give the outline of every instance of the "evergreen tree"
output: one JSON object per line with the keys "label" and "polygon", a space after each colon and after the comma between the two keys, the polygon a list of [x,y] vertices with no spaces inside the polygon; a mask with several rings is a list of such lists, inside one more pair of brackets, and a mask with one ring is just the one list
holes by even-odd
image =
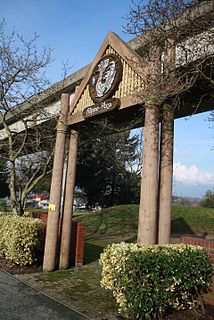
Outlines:
{"label": "evergreen tree", "polygon": [[116,204],[131,203],[139,202],[140,176],[135,164],[139,159],[138,145],[139,139],[138,135],[131,135],[130,131],[109,135],[105,135],[88,139],[84,137],[80,140],[80,144],[78,157],[77,174],[77,186],[81,188],[86,193],[88,200],[88,205],[93,206],[97,203],[104,206],[111,206]]}
{"label": "evergreen tree", "polygon": [[212,190],[207,190],[201,202],[201,206],[203,207],[210,208],[214,208],[214,189]]}

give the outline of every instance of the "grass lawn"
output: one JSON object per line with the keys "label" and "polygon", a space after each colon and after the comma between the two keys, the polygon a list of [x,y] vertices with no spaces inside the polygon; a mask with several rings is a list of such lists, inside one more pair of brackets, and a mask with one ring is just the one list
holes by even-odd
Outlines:
{"label": "grass lawn", "polygon": [[[69,270],[27,275],[19,275],[19,277],[38,289],[43,291],[58,299],[74,309],[93,319],[116,319],[117,312],[113,298],[110,293],[99,287],[101,269],[98,262],[99,256],[105,246],[113,242],[128,241],[136,241],[137,226],[138,220],[138,205],[122,205],[120,206],[105,209],[101,212],[96,213],[90,212],[75,212],[74,219],[79,220],[86,225],[87,231],[85,246],[84,267],[74,268]],[[199,208],[179,206],[173,206],[172,232],[175,237],[182,234],[200,235],[210,234],[214,234],[214,209]]]}
{"label": "grass lawn", "polygon": [[[88,242],[103,246],[113,242],[126,241],[133,241],[136,239],[138,220],[138,215],[139,205],[121,205],[115,207],[107,208],[102,211],[97,213],[89,212],[75,212],[74,219],[82,222],[87,227],[87,235],[86,240]],[[201,236],[207,233],[214,236],[214,209],[196,207],[178,206],[173,206],[172,219],[172,236],[178,236],[182,234],[187,234]]]}

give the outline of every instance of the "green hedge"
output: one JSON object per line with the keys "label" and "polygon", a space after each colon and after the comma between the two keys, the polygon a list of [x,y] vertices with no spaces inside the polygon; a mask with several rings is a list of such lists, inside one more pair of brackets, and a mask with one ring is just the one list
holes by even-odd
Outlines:
{"label": "green hedge", "polygon": [[125,316],[136,319],[161,319],[168,309],[174,309],[178,310],[191,309],[197,306],[197,299],[201,293],[205,291],[209,288],[211,281],[212,266],[206,251],[202,248],[183,244],[167,245],[141,245],[126,243],[121,243],[108,246],[101,255],[100,262],[102,266],[102,271],[101,286],[111,291],[116,299],[118,307],[118,311]]}
{"label": "green hedge", "polygon": [[7,259],[11,260],[19,265],[31,265],[35,261],[36,257],[36,251],[37,253],[41,244],[41,238],[43,227],[42,221],[38,219],[34,219],[26,217],[21,217],[10,214],[0,214],[0,253]]}

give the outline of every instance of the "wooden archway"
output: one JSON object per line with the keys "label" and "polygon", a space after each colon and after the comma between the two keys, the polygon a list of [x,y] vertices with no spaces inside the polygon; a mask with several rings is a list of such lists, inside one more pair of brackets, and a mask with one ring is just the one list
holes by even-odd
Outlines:
{"label": "wooden archway", "polygon": [[[81,84],[76,91],[74,97],[71,102],[69,94],[62,94],[61,101],[61,112],[57,129],[56,146],[51,189],[43,268],[46,272],[56,269],[56,262],[57,248],[59,244],[59,216],[62,186],[62,175],[64,159],[64,152],[66,129],[70,130],[69,156],[66,182],[60,253],[60,269],[66,269],[69,265],[69,260],[74,188],[78,139],[78,127],[83,123],[90,123],[91,118],[106,115],[111,112],[115,123],[129,121],[135,117],[141,119],[141,123],[144,127],[144,147],[138,231],[138,242],[143,244],[168,243],[170,235],[172,190],[172,183],[174,118],[184,116],[192,113],[191,106],[176,110],[170,105],[165,103],[160,106],[150,99],[146,93],[148,89],[146,79],[156,73],[161,73],[162,67],[167,68],[175,67],[176,63],[175,47],[166,48],[164,54],[165,58],[164,62],[158,59],[160,52],[157,51],[157,59],[154,63],[146,64],[139,55],[114,33],[109,33],[103,43]],[[207,99],[198,112],[212,108],[213,104],[210,104],[212,97],[207,94]],[[142,105],[144,110],[142,113]]]}

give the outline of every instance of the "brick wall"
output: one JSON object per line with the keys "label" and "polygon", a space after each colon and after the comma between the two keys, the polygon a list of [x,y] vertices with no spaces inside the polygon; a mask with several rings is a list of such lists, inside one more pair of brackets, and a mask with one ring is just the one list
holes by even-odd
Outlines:
{"label": "brick wall", "polygon": [[[85,226],[83,225],[78,221],[72,221],[71,238],[71,266],[81,266],[83,265],[84,253],[84,245],[86,230]],[[34,212],[30,214],[35,218],[38,218],[42,220],[46,230],[48,214],[47,212]],[[45,234],[45,229],[44,232]]]}
{"label": "brick wall", "polygon": [[213,266],[212,287],[208,293],[203,295],[203,301],[209,304],[214,305],[214,241],[204,240],[206,239],[197,238],[186,236],[182,236],[181,238],[181,242],[185,244],[188,244],[200,246],[207,249],[213,265]]}
{"label": "brick wall", "polygon": [[30,213],[33,218],[37,218],[43,221],[45,227],[47,226],[47,222],[48,214],[45,210],[44,212],[40,211],[42,212],[32,212]]}
{"label": "brick wall", "polygon": [[77,223],[77,227],[76,240],[77,238],[76,245],[75,263],[75,266],[81,266],[83,265],[84,251],[84,242],[86,231],[86,227],[79,222],[75,222]]}
{"label": "brick wall", "polygon": [[83,265],[84,253],[84,246],[86,230],[85,226],[83,225],[78,221],[72,221],[71,236],[71,266],[77,266],[75,267],[81,266]]}

